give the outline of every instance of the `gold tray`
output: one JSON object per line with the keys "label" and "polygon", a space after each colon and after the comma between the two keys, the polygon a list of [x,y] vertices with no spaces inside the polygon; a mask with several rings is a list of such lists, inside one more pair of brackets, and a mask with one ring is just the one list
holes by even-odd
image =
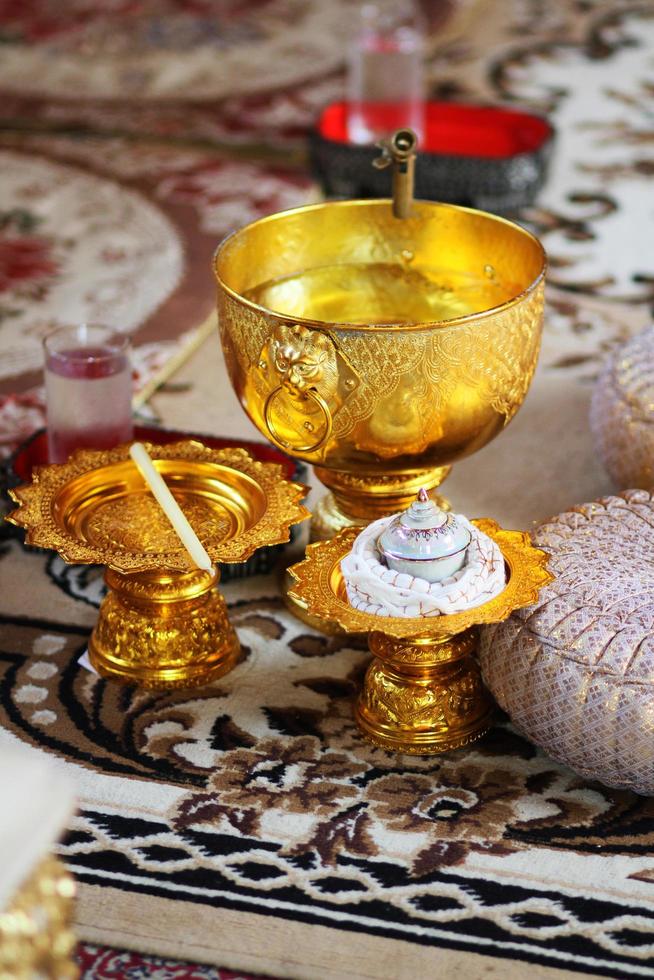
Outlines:
{"label": "gold tray", "polygon": [[379,631],[398,639],[430,637],[438,641],[446,640],[473,626],[502,621],[515,609],[530,605],[537,600],[539,589],[553,578],[546,568],[548,557],[545,552],[532,546],[527,532],[502,529],[494,520],[484,518],[471,521],[477,528],[494,540],[502,552],[507,572],[507,582],[502,592],[487,602],[459,613],[429,617],[382,617],[354,608],[349,602],[340,563],[351,550],[359,528],[346,528],[331,540],[308,545],[306,559],[288,569],[295,584],[290,589],[291,596],[306,605],[312,615],[349,633],[365,633]]}
{"label": "gold tray", "polygon": [[383,748],[411,754],[431,754],[458,748],[479,738],[491,727],[493,704],[482,680],[476,653],[479,625],[503,621],[513,610],[534,604],[540,589],[554,578],[547,569],[548,555],[531,544],[528,533],[503,529],[493,520],[480,518],[472,523],[494,540],[501,550],[507,572],[506,586],[501,593],[483,604],[455,614],[430,617],[381,617],[355,608],[349,604],[340,562],[350,552],[359,529],[348,527],[329,540],[308,546],[305,560],[287,569],[293,583],[288,594],[313,618],[350,633],[366,633],[373,657],[355,707],[355,719],[365,737]]}
{"label": "gold tray", "polygon": [[[177,687],[203,684],[227,672],[238,660],[239,644],[229,620],[224,600],[216,589],[218,571],[198,571],[129,455],[128,444],[111,450],[78,450],[66,464],[36,467],[31,484],[9,491],[19,506],[6,519],[26,529],[26,543],[56,550],[67,562],[105,564],[109,593],[103,601],[88,649],[92,664],[102,675],[146,687]],[[290,538],[290,526],[310,515],[300,502],[307,488],[284,479],[282,465],[256,461],[242,448],[212,449],[194,439],[161,446],[145,443],[147,450],[214,562],[245,562],[258,547],[283,543]]]}
{"label": "gold tray", "polygon": [[[162,570],[191,571],[194,565],[130,457],[127,445],[111,450],[81,450],[62,466],[36,467],[32,484],[9,491],[20,507],[6,519],[27,529],[26,543],[55,550],[69,563],[97,563],[122,573]],[[283,466],[256,461],[242,448],[212,449],[192,439],[163,446],[144,444],[213,561],[244,562],[258,547],[286,542],[289,537],[288,527],[309,515],[299,502],[306,488],[283,479]]]}

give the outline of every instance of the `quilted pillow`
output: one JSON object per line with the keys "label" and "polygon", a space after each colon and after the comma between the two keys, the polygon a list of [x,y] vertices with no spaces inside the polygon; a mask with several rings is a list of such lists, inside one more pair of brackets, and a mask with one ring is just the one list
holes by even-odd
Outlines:
{"label": "quilted pillow", "polygon": [[542,590],[537,605],[515,612],[506,622],[483,629],[479,655],[485,680],[496,699],[522,733],[553,757],[587,778],[595,778],[613,787],[628,788],[643,794],[654,793],[654,498],[644,490],[632,490],[573,508],[542,525],[534,532],[534,543],[551,553],[550,568],[557,578]]}
{"label": "quilted pillow", "polygon": [[590,423],[596,449],[612,479],[618,488],[633,487],[654,489],[654,325],[635,336],[611,354],[593,390],[590,413]]}

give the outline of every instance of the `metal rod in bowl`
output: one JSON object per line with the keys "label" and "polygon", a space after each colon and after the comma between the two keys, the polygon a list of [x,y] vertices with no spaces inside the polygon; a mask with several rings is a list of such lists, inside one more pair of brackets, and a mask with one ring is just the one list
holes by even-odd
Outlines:
{"label": "metal rod in bowl", "polygon": [[382,150],[381,156],[373,160],[373,165],[378,169],[382,169],[392,164],[393,170],[392,195],[393,201],[393,215],[397,218],[408,218],[412,212],[414,197],[415,163],[418,138],[412,129],[403,129],[395,132],[390,139],[380,141],[378,145]]}

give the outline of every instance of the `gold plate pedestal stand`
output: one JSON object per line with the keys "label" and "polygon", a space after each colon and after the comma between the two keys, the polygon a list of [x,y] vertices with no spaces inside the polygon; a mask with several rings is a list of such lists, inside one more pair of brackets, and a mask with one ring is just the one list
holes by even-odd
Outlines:
{"label": "gold plate pedestal stand", "polygon": [[[36,468],[31,484],[10,491],[19,507],[6,518],[27,530],[26,543],[56,550],[68,562],[107,565],[106,580],[109,591],[101,605],[98,620],[88,645],[91,664],[105,677],[147,688],[171,688],[204,685],[231,670],[239,656],[239,642],[228,616],[225,601],[216,588],[220,577],[216,567],[210,572],[197,570],[129,455],[128,445],[111,450],[79,450],[64,464]],[[190,440],[163,446],[145,445],[213,562],[245,562],[257,548],[289,541],[289,527],[310,515],[300,502],[307,489],[284,479],[281,465],[255,461],[241,448],[215,450]]]}
{"label": "gold plate pedestal stand", "polygon": [[[153,688],[203,685],[227,673],[237,662],[240,651],[239,639],[229,620],[225,601],[216,588],[219,578],[218,570],[167,574],[160,572],[123,575],[109,569],[105,577],[109,592],[103,603],[102,613],[89,641],[89,659],[102,676]],[[144,683],[144,669],[148,670]]]}
{"label": "gold plate pedestal stand", "polygon": [[503,553],[507,574],[507,585],[498,596],[474,608],[456,614],[422,618],[382,617],[355,609],[349,604],[339,562],[349,553],[359,529],[347,527],[331,540],[309,545],[305,560],[288,569],[295,582],[291,593],[315,618],[338,626],[347,633],[366,633],[373,657],[355,706],[355,718],[364,736],[377,745],[393,751],[416,754],[438,753],[461,747],[481,737],[490,727],[493,709],[492,701],[484,686],[475,652],[478,625],[502,621],[515,609],[528,606],[536,601],[539,590],[553,578],[546,568],[547,554],[533,546],[525,532],[503,530],[491,519],[474,520],[476,526],[495,541]]}
{"label": "gold plate pedestal stand", "polygon": [[57,857],[47,856],[38,865],[24,883],[7,908],[0,912],[0,979],[5,980],[75,980],[80,975],[74,957],[76,942],[73,928],[76,882]]}

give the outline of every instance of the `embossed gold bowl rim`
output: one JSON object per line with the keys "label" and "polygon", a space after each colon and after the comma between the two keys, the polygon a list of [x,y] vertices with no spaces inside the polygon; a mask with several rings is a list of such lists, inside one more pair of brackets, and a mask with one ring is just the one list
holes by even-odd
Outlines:
{"label": "embossed gold bowl rim", "polygon": [[[8,521],[26,529],[26,542],[31,545],[56,550],[66,562],[74,564],[102,564],[119,573],[136,573],[154,571],[193,572],[194,566],[184,547],[163,551],[135,551],[120,547],[120,527],[116,528],[116,545],[101,545],[84,537],[75,518],[76,509],[117,496],[127,497],[132,490],[144,491],[144,481],[129,456],[129,443],[110,450],[78,449],[66,463],[36,467],[30,484],[10,490],[11,497],[20,506],[5,517]],[[241,447],[213,449],[195,440],[185,440],[163,446],[144,443],[153,460],[172,465],[160,467],[166,476],[174,470],[174,461],[179,461],[184,471],[185,489],[211,499],[211,494],[230,515],[238,514],[242,525],[244,513],[249,519],[236,533],[227,536],[217,520],[215,537],[203,537],[203,544],[213,561],[231,563],[245,561],[260,547],[283,543],[289,540],[291,526],[310,516],[309,512],[300,502],[308,488],[284,479],[282,464],[256,461]]]}
{"label": "embossed gold bowl rim", "polygon": [[473,626],[503,621],[513,610],[529,606],[537,600],[540,589],[555,578],[546,566],[550,556],[532,544],[527,532],[502,529],[493,519],[481,518],[471,522],[496,542],[502,553],[507,570],[507,584],[500,594],[479,606],[455,614],[430,617],[382,617],[356,609],[348,603],[340,562],[350,551],[361,528],[345,528],[334,537],[308,546],[305,560],[287,569],[295,582],[289,591],[290,597],[301,602],[311,616],[330,624],[335,624],[348,633],[380,632],[399,639],[425,637],[446,640]]}
{"label": "embossed gold bowl rim", "polygon": [[[467,324],[489,316],[493,316],[520,303],[539,286],[547,272],[547,256],[541,241],[521,225],[495,214],[464,206],[428,201],[415,201],[412,216],[402,219],[392,219],[392,199],[382,198],[320,202],[280,211],[256,220],[233,232],[220,242],[213,256],[214,274],[221,289],[233,299],[245,306],[265,316],[273,315],[286,321],[314,327],[332,325],[341,329],[357,331],[394,330],[401,331],[426,329],[440,326],[449,328]],[[229,262],[229,250],[241,236],[247,235],[250,229],[276,223],[295,215],[329,209],[372,208],[385,205],[389,211],[389,220],[401,220],[407,225],[422,222],[425,210],[443,209],[460,214],[469,214],[509,228],[519,236],[523,236],[539,253],[541,260],[539,272],[525,288],[501,304],[472,313],[437,321],[354,323],[343,321],[328,321],[287,314],[259,304],[247,298],[228,284],[224,277],[225,271],[223,267]]]}

